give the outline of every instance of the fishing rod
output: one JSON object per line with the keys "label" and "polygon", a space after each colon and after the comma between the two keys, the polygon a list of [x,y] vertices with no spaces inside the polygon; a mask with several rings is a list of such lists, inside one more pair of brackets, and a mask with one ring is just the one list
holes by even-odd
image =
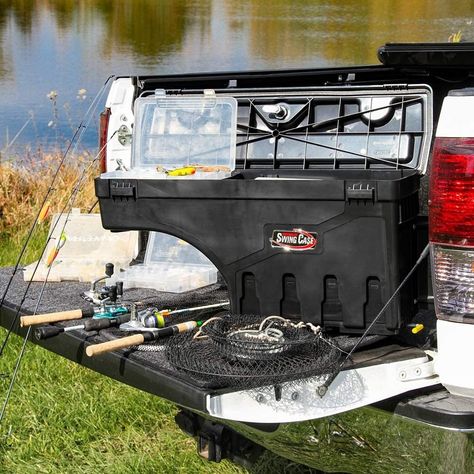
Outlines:
{"label": "fishing rod", "polygon": [[[52,239],[52,236],[55,229],[59,222],[59,218],[54,224],[44,245],[40,256],[34,268],[30,279],[24,292],[17,310],[8,330],[6,335],[0,348],[0,356],[2,355],[11,334],[20,314],[30,288],[39,265],[49,243]],[[118,131],[115,131],[91,162],[82,172],[67,201],[61,210],[60,214],[63,214],[70,203],[68,212],[61,230],[60,235],[63,235],[77,195],[83,180],[89,170],[100,157],[103,150]],[[55,258],[58,254],[60,249],[59,245],[64,245],[64,239],[62,242],[60,237],[55,250]],[[47,282],[50,270],[53,262],[51,261],[44,284]],[[33,315],[37,313],[34,312]]]}
{"label": "fishing rod", "polygon": [[[44,208],[53,189],[53,186],[66,159],[72,147],[73,143],[75,143],[74,151],[76,150],[78,141],[81,139],[85,130],[89,125],[91,118],[97,107],[108,83],[114,76],[110,75],[107,79],[89,106],[82,119],[75,131],[56,169],[49,187],[45,195],[21,249],[15,264],[11,275],[8,281],[0,301],[0,311],[3,306],[5,299],[12,283],[13,279],[17,272],[24,254],[32,236],[34,230],[44,209]],[[4,346],[0,350],[0,357],[2,353]]]}
{"label": "fishing rod", "polygon": [[124,323],[128,322],[130,319],[130,312],[113,318],[89,319],[82,324],[73,326],[66,327],[52,326],[53,325],[47,326],[39,327],[34,330],[34,337],[38,340],[43,340],[54,337],[62,333],[65,333],[76,330],[93,331],[97,331],[113,327],[117,327]]}
{"label": "fishing rod", "polygon": [[[6,412],[7,407],[14,387],[21,363],[23,357],[26,350],[26,346],[31,332],[31,325],[27,331],[22,344],[19,355],[18,355],[13,373],[11,377],[9,386],[4,401],[2,408],[0,412],[0,426]],[[47,273],[46,278],[42,286],[33,314],[37,313],[46,285],[47,279],[50,273],[51,267],[49,267]],[[7,332],[7,337],[9,334]]]}
{"label": "fishing rod", "polygon": [[158,329],[153,329],[130,336],[98,344],[90,345],[86,348],[86,353],[89,357],[93,357],[105,353],[120,349],[124,349],[140,345],[146,342],[151,342],[165,337],[169,337],[173,335],[191,331],[203,324],[203,321],[199,320],[197,321],[189,321]]}
{"label": "fishing rod", "polygon": [[[32,326],[29,326],[25,336],[19,353],[2,408],[0,412],[0,426],[4,417],[16,380],[22,360],[26,350],[26,346],[31,334]],[[71,212],[83,179],[88,171],[99,158],[103,150],[118,131],[115,131],[88,166],[84,169],[78,180],[60,214],[62,214],[70,202],[70,206],[60,234],[63,235]],[[8,330],[6,336],[0,349],[0,355],[2,355],[5,347],[12,332],[17,320],[38,267],[41,259],[45,252],[55,228],[59,221],[59,218],[55,223],[47,240],[42,250],[40,258],[37,263],[23,295],[20,305]],[[32,316],[36,315],[37,311],[42,300],[43,296],[52,266],[53,261],[58,255],[60,248],[57,248],[53,258],[50,264],[44,281]]]}
{"label": "fishing rod", "polygon": [[75,320],[93,316],[94,312],[92,308],[88,310],[84,310],[78,309],[49,313],[24,316],[20,317],[20,327],[24,328],[35,325],[49,323],[62,322],[71,320]]}
{"label": "fishing rod", "polygon": [[229,305],[229,301],[226,301],[218,303],[212,304],[195,307],[178,309],[174,310],[166,309],[162,310],[158,310],[154,308],[149,308],[143,315],[140,319],[140,323],[142,324],[144,328],[161,328],[165,326],[165,318],[176,315],[184,313],[189,313],[224,307]]}
{"label": "fishing rod", "polygon": [[136,317],[135,308],[136,303],[129,303],[133,306],[127,312],[122,314],[118,313],[114,316],[110,317],[93,318],[96,314],[94,310],[89,311],[75,310],[32,316],[24,316],[20,318],[22,327],[26,327],[39,324],[56,322],[60,322],[77,319],[88,316],[93,316],[78,325],[63,327],[50,325],[38,327],[34,329],[34,337],[38,340],[43,340],[51,338],[63,333],[77,330],[92,331],[98,331],[112,327],[116,327],[120,326],[120,330],[133,331],[148,331],[165,327],[166,323],[165,318],[177,314],[207,310],[225,306],[230,303],[226,302],[176,310],[158,310],[154,307],[147,308],[137,313],[138,317],[134,322],[139,324],[130,325],[130,328],[122,329],[122,326],[127,324]]}
{"label": "fishing rod", "polygon": [[32,120],[33,116],[31,111],[30,116],[19,130],[11,141],[8,141],[8,136],[7,138],[7,142],[5,147],[1,150],[1,154],[4,154],[8,149],[12,147],[12,146],[28,125]]}

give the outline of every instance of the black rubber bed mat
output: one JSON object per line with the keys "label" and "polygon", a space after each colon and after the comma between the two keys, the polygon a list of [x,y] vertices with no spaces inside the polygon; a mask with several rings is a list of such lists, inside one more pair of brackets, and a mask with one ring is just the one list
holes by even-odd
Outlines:
{"label": "black rubber bed mat", "polygon": [[[63,333],[53,338],[41,341],[31,340],[47,349],[91,369],[124,383],[168,399],[180,405],[206,412],[206,395],[227,390],[221,388],[217,390],[207,381],[176,370],[168,361],[164,350],[160,350],[159,345],[152,351],[127,350],[104,354],[96,359],[85,356],[85,346],[124,336],[118,329],[108,329],[97,332],[87,332],[80,330]],[[223,301],[227,299],[227,290],[222,286],[217,284],[182,294],[165,293],[146,289],[126,290],[124,300],[129,301],[139,301],[162,308],[180,308]],[[79,294],[90,287],[88,283],[71,282],[47,283],[38,313],[45,313],[77,308],[86,309],[90,306]],[[379,336],[368,336],[360,351],[354,355],[354,366],[368,365],[419,356],[423,351],[415,348],[408,348],[393,344]],[[27,285],[20,273],[15,276],[0,313],[0,325],[7,328],[11,326],[24,295]],[[21,314],[28,314],[33,312],[43,284],[33,281],[22,306]],[[343,350],[349,350],[359,338],[355,336],[339,336],[334,339]],[[12,268],[2,268],[0,272],[0,294],[2,295],[12,272]],[[14,331],[22,336],[26,335],[26,330],[19,327],[18,320],[14,326]],[[78,320],[56,324],[67,326],[78,325]]]}

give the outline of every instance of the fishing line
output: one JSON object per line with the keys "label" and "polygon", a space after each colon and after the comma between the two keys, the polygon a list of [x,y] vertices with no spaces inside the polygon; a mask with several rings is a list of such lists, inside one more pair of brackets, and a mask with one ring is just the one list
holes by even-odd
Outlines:
{"label": "fishing line", "polygon": [[[0,311],[3,306],[5,299],[9,290],[14,277],[17,272],[24,254],[32,236],[34,230],[38,222],[39,217],[47,201],[49,196],[53,190],[53,186],[74,142],[76,142],[73,151],[77,150],[77,144],[81,138],[86,128],[88,127],[92,117],[102,97],[108,83],[113,76],[109,76],[89,106],[66,149],[56,169],[49,187],[42,201],[41,205],[29,230],[26,238],[21,249],[13,270],[5,288],[3,295],[0,302]],[[0,350],[0,356],[2,355],[4,345]]]}
{"label": "fishing line", "polygon": [[[0,356],[2,355],[11,334],[16,323],[32,283],[37,270],[40,264],[49,243],[52,239],[52,236],[59,222],[58,218],[51,228],[50,233],[44,245],[40,256],[34,268],[30,279],[25,290],[19,306],[11,323],[4,340],[0,348]],[[93,165],[100,157],[103,150],[118,131],[115,131],[111,136],[104,146],[100,149],[98,153],[86,168],[82,172],[68,199],[59,214],[62,215],[71,202],[62,230],[59,234],[60,236],[64,230],[69,218],[73,206],[82,182],[87,173]]]}
{"label": "fishing line", "polygon": [[88,214],[92,213],[92,212],[95,208],[99,202],[98,198],[90,208],[89,207]]}
{"label": "fishing line", "polygon": [[317,388],[317,392],[320,397],[322,397],[327,393],[328,389],[339,373],[340,373],[344,366],[351,356],[360,345],[380,317],[385,311],[414,272],[424,259],[429,253],[429,244],[427,244],[414,265],[388,300],[352,348],[347,354],[340,364],[338,368],[322,385]]}
{"label": "fishing line", "polygon": [[[16,361],[14,370],[10,380],[10,383],[7,391],[2,408],[0,412],[0,427],[4,417],[15,383],[17,375],[18,374],[21,362],[26,350],[26,346],[31,333],[32,326],[29,326],[25,336],[18,356]],[[40,304],[52,266],[50,266],[47,273],[46,278],[42,286],[39,297],[36,304],[33,314],[36,314]]]}
{"label": "fishing line", "polygon": [[[92,166],[100,157],[103,150],[118,131],[115,131],[111,136],[107,142],[99,151],[95,157],[88,166],[84,169],[77,182],[67,202],[61,212],[62,215],[67,205],[70,203],[69,209],[59,235],[63,233],[67,224],[83,180],[89,170]],[[23,341],[21,349],[16,361],[15,366],[5,398],[0,414],[0,426],[1,424],[12,393],[22,360],[26,350],[27,343],[33,326],[29,326]],[[27,293],[39,263],[46,249],[55,228],[59,221],[59,218],[55,223],[44,247],[40,258],[34,270],[17,312],[7,334],[0,350],[1,355],[19,315]],[[34,309],[32,315],[36,314],[41,303],[52,267],[52,263],[49,267]]]}
{"label": "fishing line", "polygon": [[29,123],[31,122],[32,118],[31,116],[30,116],[23,125],[14,137],[5,147],[1,152],[1,153],[5,153],[15,142],[24,130]]}

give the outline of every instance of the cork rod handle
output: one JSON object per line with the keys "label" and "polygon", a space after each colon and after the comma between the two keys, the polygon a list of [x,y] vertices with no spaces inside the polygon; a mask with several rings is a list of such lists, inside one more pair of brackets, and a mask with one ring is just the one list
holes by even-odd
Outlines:
{"label": "cork rod handle", "polygon": [[122,349],[138,345],[143,344],[145,340],[143,334],[138,334],[102,343],[88,346],[86,349],[86,354],[91,357],[105,353],[111,352],[115,350]]}
{"label": "cork rod handle", "polygon": [[75,309],[77,310],[64,311],[28,316],[22,316],[20,319],[20,327],[28,327],[33,325],[49,323],[64,321],[68,320],[81,319],[83,315],[82,309]]}

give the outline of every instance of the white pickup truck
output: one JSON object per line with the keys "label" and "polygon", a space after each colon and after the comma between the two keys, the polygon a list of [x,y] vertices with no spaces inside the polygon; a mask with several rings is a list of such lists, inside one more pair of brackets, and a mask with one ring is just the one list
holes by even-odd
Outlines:
{"label": "white pickup truck", "polygon": [[[214,462],[226,457],[247,462],[261,446],[289,459],[328,472],[474,473],[474,68],[474,44],[421,45],[387,45],[378,50],[382,65],[328,69],[225,73],[143,77],[121,77],[114,79],[101,120],[100,138],[102,174],[95,182],[104,227],[116,231],[132,230],[166,232],[191,243],[211,260],[223,277],[221,291],[228,294],[233,314],[277,315],[318,326],[352,354],[321,393],[321,377],[295,375],[263,386],[214,384],[203,373],[178,370],[158,354],[113,352],[94,359],[83,358],[84,333],[66,333],[40,344],[99,372],[173,401],[183,409],[175,419],[180,427],[198,440],[198,453]],[[215,153],[216,143],[233,148],[232,162]],[[225,176],[201,175],[208,169]],[[170,176],[176,170],[184,170],[177,180]]]}

